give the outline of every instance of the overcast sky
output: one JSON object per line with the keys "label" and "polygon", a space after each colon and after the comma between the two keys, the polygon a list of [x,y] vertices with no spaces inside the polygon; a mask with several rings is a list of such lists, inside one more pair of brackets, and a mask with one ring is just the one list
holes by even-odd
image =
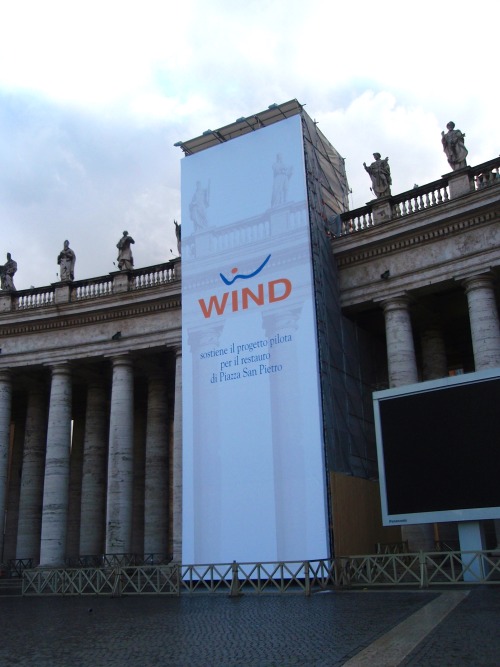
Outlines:
{"label": "overcast sky", "polygon": [[173,219],[180,220],[180,149],[173,144],[263,110],[271,104],[297,99],[346,161],[347,174],[352,191],[351,208],[362,206],[373,197],[363,162],[371,162],[375,150],[390,158],[394,194],[439,178],[450,170],[441,146],[440,133],[451,119],[465,134],[469,165],[477,165],[500,154],[499,103],[495,50],[500,12],[499,0],[482,0],[478,3],[378,1],[353,0],[344,3],[321,0],[182,0],[174,3],[169,0],[20,0],[4,3],[0,15],[0,263],[9,251],[19,264],[14,283],[19,290],[58,281],[56,257],[67,238],[77,255],[76,280],[103,275],[116,269],[116,244],[125,228],[136,240],[133,250],[136,268],[162,262],[177,255]]}

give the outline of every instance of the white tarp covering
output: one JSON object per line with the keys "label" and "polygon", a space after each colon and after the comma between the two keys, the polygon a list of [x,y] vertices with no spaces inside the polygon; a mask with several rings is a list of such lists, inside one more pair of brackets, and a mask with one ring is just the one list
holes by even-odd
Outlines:
{"label": "white tarp covering", "polygon": [[183,563],[245,562],[312,559],[328,557],[327,505],[309,226],[301,117],[298,115],[182,159],[183,466]]}

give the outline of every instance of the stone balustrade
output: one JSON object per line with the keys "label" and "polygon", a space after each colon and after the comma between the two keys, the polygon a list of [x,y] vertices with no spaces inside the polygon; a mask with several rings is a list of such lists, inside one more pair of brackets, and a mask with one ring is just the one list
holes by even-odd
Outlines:
{"label": "stone balustrade", "polygon": [[[16,309],[20,310],[38,308],[46,306],[53,305],[55,296],[55,288],[51,286],[37,288],[11,293],[7,295],[2,294],[2,297],[8,296],[11,297],[12,303],[12,309]],[[5,310],[11,310],[9,308]]]}
{"label": "stone balustrade", "polygon": [[372,214],[372,207],[369,205],[343,213],[340,217],[341,221],[340,228],[340,234],[333,234],[336,236],[341,236],[365,230],[373,226],[374,224]]}
{"label": "stone balustrade", "polygon": [[78,302],[110,296],[115,293],[156,287],[180,280],[180,257],[166,263],[134,270],[130,272],[114,272],[110,275],[79,281],[55,283],[48,286],[10,292],[0,292],[0,312],[36,309],[63,303]]}
{"label": "stone balustrade", "polygon": [[500,157],[489,161],[471,169],[473,178],[473,186],[475,190],[479,190],[498,184],[500,181]]}
{"label": "stone balustrade", "polygon": [[89,280],[73,283],[71,293],[71,301],[78,301],[95,298],[112,294],[113,290],[112,288],[113,282],[110,277],[102,277],[100,278],[96,278]]}
{"label": "stone balustrade", "polygon": [[417,187],[392,198],[392,217],[395,218],[417,212],[440,204],[449,201],[449,195],[448,184],[445,178],[419,187]]}
{"label": "stone balustrade", "polygon": [[376,225],[380,224],[429,209],[446,203],[453,199],[500,184],[500,157],[473,167],[468,167],[445,175],[439,180],[412,189],[395,196],[373,200],[363,207],[342,213],[340,217],[340,225],[333,232],[333,236],[343,236],[366,230]]}
{"label": "stone balustrade", "polygon": [[138,269],[133,272],[132,285],[132,289],[142,289],[170,283],[180,278],[179,272],[180,266],[179,260],[172,260],[171,262],[164,264]]}

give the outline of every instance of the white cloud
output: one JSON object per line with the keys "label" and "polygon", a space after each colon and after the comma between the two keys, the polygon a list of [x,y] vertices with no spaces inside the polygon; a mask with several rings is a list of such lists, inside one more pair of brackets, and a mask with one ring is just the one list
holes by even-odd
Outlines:
{"label": "white cloud", "polygon": [[88,0],[85,4],[75,0],[18,0],[3,7],[0,33],[0,214],[4,221],[2,242],[18,261],[17,287],[46,284],[55,279],[55,256],[68,236],[77,255],[77,279],[113,271],[117,241],[125,225],[136,239],[136,265],[143,266],[169,259],[175,247],[173,219],[179,220],[180,151],[172,145],[266,108],[269,104],[297,98],[344,157],[353,194],[351,206],[360,206],[373,197],[363,167],[375,150],[390,158],[394,193],[437,179],[449,169],[440,144],[440,132],[451,119],[465,132],[470,164],[478,164],[500,154],[500,131],[496,117],[500,95],[494,81],[494,56],[484,46],[496,43],[498,0],[486,0],[462,15],[458,6],[422,0],[416,7],[398,1],[327,3],[322,0],[250,0],[240,5],[228,0],[185,0],[174,5],[164,0]]}
{"label": "white cloud", "polygon": [[350,184],[353,191],[353,207],[362,206],[374,196],[370,191],[370,180],[363,167],[363,162],[369,163],[373,161],[372,153],[379,152],[385,157],[389,157],[393,181],[392,192],[396,193],[410,189],[416,183],[420,185],[440,178],[442,173],[449,171],[441,146],[439,124],[434,114],[419,107],[408,107],[398,104],[396,99],[392,94],[384,92],[375,94],[369,90],[355,99],[344,109],[316,114],[322,131],[346,159],[346,167]]}

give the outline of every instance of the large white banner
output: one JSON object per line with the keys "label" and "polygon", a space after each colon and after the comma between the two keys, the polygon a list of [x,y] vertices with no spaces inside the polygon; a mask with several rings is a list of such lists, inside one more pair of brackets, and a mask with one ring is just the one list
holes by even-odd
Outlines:
{"label": "large white banner", "polygon": [[325,558],[329,555],[326,491],[312,269],[301,119],[298,115],[182,159],[183,453],[183,563],[247,562]]}

